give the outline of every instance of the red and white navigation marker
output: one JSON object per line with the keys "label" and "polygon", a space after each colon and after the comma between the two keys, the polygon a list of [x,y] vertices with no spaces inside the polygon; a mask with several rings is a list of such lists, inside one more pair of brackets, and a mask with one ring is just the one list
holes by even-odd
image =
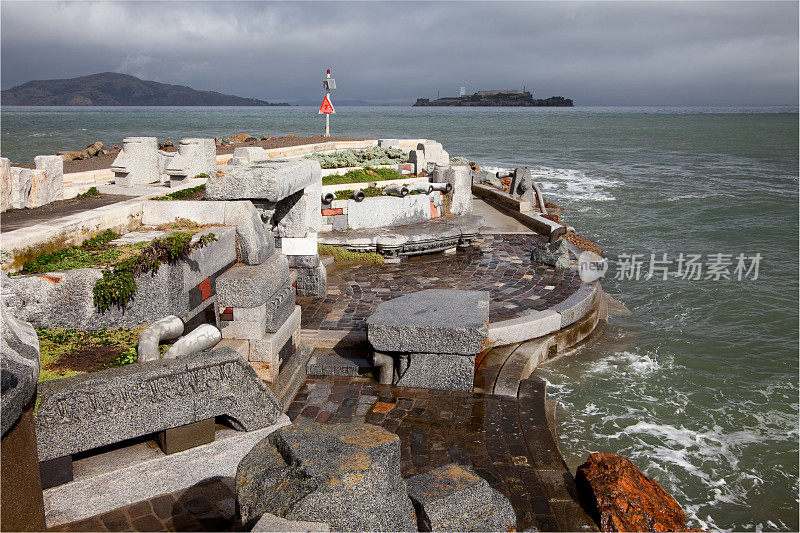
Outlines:
{"label": "red and white navigation marker", "polygon": [[327,69],[326,76],[323,82],[323,86],[326,92],[324,99],[320,108],[318,114],[325,114],[326,121],[325,126],[325,137],[329,137],[329,120],[330,114],[335,114],[335,111],[330,99],[330,91],[336,88],[335,80],[331,78],[330,69]]}

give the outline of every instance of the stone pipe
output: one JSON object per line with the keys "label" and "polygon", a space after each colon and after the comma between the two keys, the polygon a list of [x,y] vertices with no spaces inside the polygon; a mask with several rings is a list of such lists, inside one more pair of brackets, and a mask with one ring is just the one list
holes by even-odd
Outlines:
{"label": "stone pipe", "polygon": [[383,195],[389,195],[403,197],[407,196],[410,190],[406,186],[398,184],[387,185],[383,190]]}
{"label": "stone pipe", "polygon": [[430,194],[433,189],[431,183],[425,182],[416,182],[409,184],[407,188],[411,191],[419,191],[425,194]]}
{"label": "stone pipe", "polygon": [[203,350],[211,348],[220,342],[222,338],[220,330],[210,324],[202,324],[194,330],[178,340],[168,349],[164,355],[164,359],[172,359],[191,355]]}
{"label": "stone pipe", "polygon": [[441,183],[431,183],[431,191],[440,191],[446,193],[451,192],[453,187],[451,183],[447,182]]}
{"label": "stone pipe", "polygon": [[365,194],[362,190],[358,189],[352,192],[352,199],[356,201],[356,202],[360,202],[364,200],[365,196]]}
{"label": "stone pipe", "polygon": [[335,199],[335,195],[330,192],[328,192],[323,194],[321,200],[323,205],[324,204],[331,204],[334,199]]}
{"label": "stone pipe", "polygon": [[177,315],[169,315],[153,323],[144,330],[140,335],[139,342],[137,348],[137,362],[143,362],[159,360],[159,343],[163,340],[169,340],[177,338],[181,336],[184,330],[184,323]]}
{"label": "stone pipe", "polygon": [[394,361],[392,357],[386,354],[378,352],[373,352],[373,365],[379,367],[379,384],[384,385],[392,385],[394,374]]}

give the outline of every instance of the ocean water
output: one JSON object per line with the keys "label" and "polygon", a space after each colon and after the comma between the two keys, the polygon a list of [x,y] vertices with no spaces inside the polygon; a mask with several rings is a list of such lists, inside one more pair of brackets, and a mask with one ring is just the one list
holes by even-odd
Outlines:
{"label": "ocean water", "polygon": [[[331,120],[332,134],[365,137],[419,137],[440,140],[452,155],[462,155],[487,167],[531,166],[550,200],[567,208],[566,221],[605,249],[612,262],[602,286],[634,312],[631,317],[612,317],[603,339],[572,357],[560,359],[537,371],[535,376],[548,381],[550,394],[559,401],[558,422],[560,447],[573,471],[591,452],[602,451],[624,454],[665,487],[685,509],[692,525],[715,530],[798,530],[798,171],[798,108],[486,108],[340,107]],[[175,140],[191,136],[225,136],[240,132],[269,135],[321,133],[325,121],[310,108],[2,108],[2,155],[20,162],[39,154],[81,148],[95,140],[119,145],[125,135],[152,135]],[[675,276],[679,254],[695,254],[704,270],[700,280]],[[652,253],[659,260],[667,253],[668,280],[659,275],[647,279]],[[750,264],[760,254],[758,277],[751,271],[738,281],[736,267],[739,254]],[[640,275],[616,279],[632,254],[642,260]],[[727,264],[729,279],[704,279],[715,256],[722,272]]]}

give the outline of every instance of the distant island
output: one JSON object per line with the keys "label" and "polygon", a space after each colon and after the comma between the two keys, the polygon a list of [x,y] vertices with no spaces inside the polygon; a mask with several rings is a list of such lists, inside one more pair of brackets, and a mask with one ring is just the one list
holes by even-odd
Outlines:
{"label": "distant island", "polygon": [[572,99],[559,96],[554,96],[544,99],[534,99],[529,91],[520,92],[516,90],[493,90],[491,91],[479,91],[471,95],[439,98],[432,101],[425,98],[419,98],[412,106],[534,106],[543,107],[547,106],[560,107],[574,107]]}
{"label": "distant island", "polygon": [[153,81],[143,80],[128,74],[107,72],[67,79],[45,80],[32,81],[0,92],[0,104],[4,106],[20,106],[24,105],[39,106],[288,106],[288,103],[271,103],[257,99],[224,94],[213,91],[199,91],[186,86],[165,84]]}

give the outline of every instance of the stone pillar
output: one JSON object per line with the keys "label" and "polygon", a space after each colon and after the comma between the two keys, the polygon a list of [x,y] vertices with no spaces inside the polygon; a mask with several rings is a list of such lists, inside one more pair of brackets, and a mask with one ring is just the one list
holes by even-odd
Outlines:
{"label": "stone pillar", "polygon": [[217,168],[216,157],[216,148],[213,139],[195,138],[187,138],[180,141],[178,154],[168,161],[164,172],[170,176],[170,186],[175,186],[185,179],[194,177],[200,174],[210,175]]}
{"label": "stone pillar", "polygon": [[432,181],[435,183],[449,183],[453,186],[452,195],[452,200],[450,208],[450,212],[455,215],[471,215],[473,210],[473,200],[471,188],[472,180],[472,174],[469,165],[450,165],[445,167],[437,166],[432,175]]}
{"label": "stone pillar", "polygon": [[27,203],[27,208],[34,208],[42,206],[55,201],[63,199],[63,159],[59,156],[52,155],[48,156],[39,156],[35,157],[36,170],[32,174],[32,181]]}
{"label": "stone pillar", "polygon": [[10,160],[4,157],[0,159],[0,212],[4,212],[12,207],[12,199],[11,195],[12,191],[12,182]]}
{"label": "stone pillar", "polygon": [[157,137],[128,137],[123,140],[123,147],[117,157],[112,164],[111,168],[114,173],[117,185],[128,187],[139,185],[144,185],[159,181],[158,158],[158,148]]}
{"label": "stone pillar", "polygon": [[15,167],[11,167],[11,207],[17,209],[25,208],[27,206],[33,180],[33,176],[34,170],[25,168]]}

